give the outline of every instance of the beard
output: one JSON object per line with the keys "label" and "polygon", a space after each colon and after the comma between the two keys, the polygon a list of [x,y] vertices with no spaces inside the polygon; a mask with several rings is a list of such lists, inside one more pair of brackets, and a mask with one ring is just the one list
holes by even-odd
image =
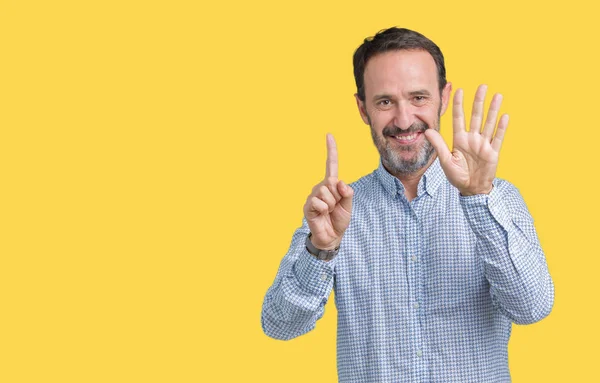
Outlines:
{"label": "beard", "polygon": [[[427,124],[421,121],[413,123],[408,129],[402,130],[396,126],[386,126],[383,130],[381,136],[377,135],[369,118],[369,124],[371,128],[371,133],[374,143],[380,154],[384,166],[393,174],[408,174],[415,173],[427,165],[434,153],[434,148],[424,136],[420,148],[413,145],[392,145],[390,141],[385,137],[390,137],[398,135],[401,133],[409,133],[418,132],[423,133],[425,130],[430,128]],[[416,151],[416,153],[411,159],[403,159],[400,152],[412,152]],[[435,130],[439,131],[439,127]]]}

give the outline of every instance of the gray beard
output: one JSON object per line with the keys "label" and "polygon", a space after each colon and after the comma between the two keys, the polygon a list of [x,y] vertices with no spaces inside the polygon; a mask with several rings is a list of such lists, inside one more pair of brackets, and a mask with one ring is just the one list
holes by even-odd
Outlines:
{"label": "gray beard", "polygon": [[[393,174],[409,174],[416,173],[428,164],[435,151],[432,145],[426,140],[415,157],[410,160],[406,160],[400,157],[399,153],[395,150],[391,148],[385,140],[385,138],[381,141],[372,133],[374,142],[380,154],[384,166]],[[407,146],[400,146],[400,151],[409,151],[412,149]]]}
{"label": "gray beard", "polygon": [[[371,133],[374,143],[380,154],[384,166],[393,174],[409,174],[416,173],[429,163],[435,151],[433,147],[427,139],[425,139],[417,154],[413,159],[409,160],[402,159],[396,149],[391,148],[384,132],[389,131],[399,130],[399,128],[386,128],[382,133],[382,137],[377,136],[373,128],[371,126]],[[429,128],[425,123],[409,127],[405,132],[421,132]],[[399,146],[399,151],[409,151],[413,149],[412,146]]]}

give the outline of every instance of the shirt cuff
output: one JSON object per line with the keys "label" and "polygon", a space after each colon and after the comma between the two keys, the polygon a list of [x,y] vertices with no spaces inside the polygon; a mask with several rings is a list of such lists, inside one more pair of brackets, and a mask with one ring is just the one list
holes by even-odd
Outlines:
{"label": "shirt cuff", "polygon": [[500,228],[509,227],[511,220],[507,210],[504,205],[501,191],[494,179],[492,191],[488,194],[481,194],[470,196],[460,196],[460,203],[468,222],[472,229],[476,234],[483,233]]}
{"label": "shirt cuff", "polygon": [[303,288],[312,293],[318,295],[328,295],[332,286],[336,259],[339,254],[333,259],[329,261],[320,260],[308,252],[308,250],[304,247],[294,266],[294,270],[296,277]]}

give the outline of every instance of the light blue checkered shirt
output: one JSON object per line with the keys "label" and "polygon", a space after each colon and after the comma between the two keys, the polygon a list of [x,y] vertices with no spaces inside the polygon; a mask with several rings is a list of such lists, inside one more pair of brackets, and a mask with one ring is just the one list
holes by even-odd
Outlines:
{"label": "light blue checkered shirt", "polygon": [[337,362],[339,383],[393,382],[510,382],[507,349],[512,323],[525,324],[539,321],[550,313],[554,299],[554,287],[530,215],[518,190],[507,181],[496,179],[491,194],[464,197],[449,183],[437,159],[419,180],[417,197],[410,202],[405,198],[403,184],[382,166],[351,185],[355,191],[351,222],[343,238],[338,255],[330,262],[318,260],[307,252],[304,241],[309,232],[306,222],[294,233],[289,251],[282,261],[273,284],[266,293],[262,311],[262,324],[265,334],[278,339],[291,339],[312,330],[324,311],[325,305],[333,287],[338,314],[337,339]]}

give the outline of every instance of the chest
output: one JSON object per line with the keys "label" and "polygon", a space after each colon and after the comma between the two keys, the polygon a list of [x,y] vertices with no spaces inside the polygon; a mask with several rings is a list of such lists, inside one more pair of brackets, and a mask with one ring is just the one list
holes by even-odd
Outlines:
{"label": "chest", "polygon": [[482,261],[477,252],[477,238],[471,230],[456,195],[435,199],[423,199],[411,202],[385,199],[356,209],[352,223],[345,235],[335,272],[336,302],[340,305],[364,302],[379,303],[388,307],[404,307],[418,303],[434,311],[444,307],[464,305],[487,288]]}

